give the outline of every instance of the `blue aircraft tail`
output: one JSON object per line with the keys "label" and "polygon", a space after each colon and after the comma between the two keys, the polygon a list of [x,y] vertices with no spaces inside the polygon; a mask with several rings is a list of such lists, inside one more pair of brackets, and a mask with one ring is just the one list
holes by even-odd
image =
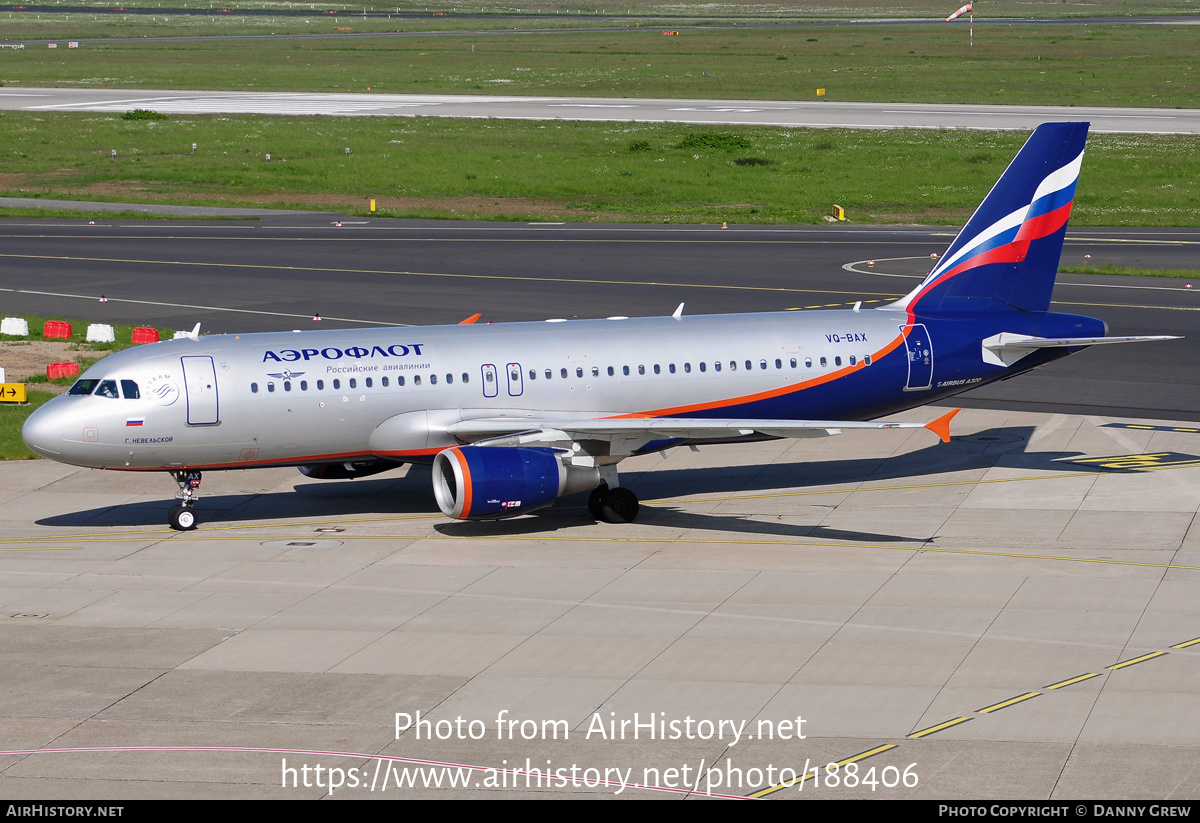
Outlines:
{"label": "blue aircraft tail", "polygon": [[1049,306],[1086,141],[1089,123],[1047,123],[1038,127],[924,281],[911,294],[886,308],[908,310],[909,316],[934,312],[1011,311],[1045,312]]}

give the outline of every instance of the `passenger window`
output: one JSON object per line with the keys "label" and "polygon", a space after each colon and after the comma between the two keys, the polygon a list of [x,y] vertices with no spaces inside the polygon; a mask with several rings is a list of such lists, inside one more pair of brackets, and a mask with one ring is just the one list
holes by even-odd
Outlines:
{"label": "passenger window", "polygon": [[561,377],[565,380],[568,376],[568,371],[565,367],[560,370]]}
{"label": "passenger window", "polygon": [[[706,363],[703,361],[699,363],[699,372],[706,372]],[[719,371],[720,370],[720,366],[719,362],[714,364],[715,369]]]}
{"label": "passenger window", "polygon": [[582,378],[583,376],[583,369],[582,367],[578,367],[577,366],[576,371],[577,378]]}
{"label": "passenger window", "polygon": [[750,370],[752,368],[752,364],[750,360],[746,360],[745,363],[745,368],[746,370]]}
{"label": "passenger window", "polygon": [[102,380],[95,393],[98,396],[110,398],[119,398],[116,382],[113,380]]}
{"label": "passenger window", "polygon": [[639,375],[644,375],[645,373],[645,366],[640,364],[639,363],[638,370]]}
{"label": "passenger window", "polygon": [[121,383],[122,393],[125,399],[140,399],[140,394],[138,384],[134,381],[130,380],[122,380]]}
{"label": "passenger window", "polygon": [[805,367],[807,368],[811,368],[812,366],[812,359],[810,358],[805,358]]}
{"label": "passenger window", "polygon": [[[449,373],[446,376],[446,380],[447,384],[452,384],[453,382],[453,375]],[[517,372],[517,377],[519,377],[519,372]]]}
{"label": "passenger window", "polygon": [[820,359],[820,366],[823,368],[827,366],[827,358],[823,356]]}
{"label": "passenger window", "polygon": [[289,381],[284,381],[283,383],[283,387],[284,391],[290,392],[291,390],[291,382]]}
{"label": "passenger window", "polygon": [[[722,367],[720,361],[714,361],[714,371],[720,372]],[[706,369],[706,364],[702,362],[700,365],[700,371],[704,372]]]}
{"label": "passenger window", "polygon": [[550,369],[546,369],[545,372],[545,377],[547,380],[552,379],[552,370]]}
{"label": "passenger window", "polygon": [[529,369],[529,380],[536,380],[537,376],[536,369]]}
{"label": "passenger window", "polygon": [[690,373],[691,371],[691,367],[690,363],[685,362],[683,365],[684,373]]}
{"label": "passenger window", "polygon": [[267,385],[267,389],[268,393],[273,393],[275,390],[275,386],[273,382],[269,382]]}
{"label": "passenger window", "polygon": [[622,367],[622,369],[623,375],[627,376],[631,373],[628,365]]}
{"label": "passenger window", "polygon": [[357,387],[357,378],[350,378],[348,384],[350,389],[353,389]]}
{"label": "passenger window", "polygon": [[842,359],[840,356],[836,356],[834,361],[836,366],[841,366],[842,364]]}
{"label": "passenger window", "polygon": [[782,362],[779,358],[775,360],[775,365],[776,369],[781,369],[782,367]]}
{"label": "passenger window", "polygon": [[365,387],[368,388],[372,388],[373,384],[373,379],[369,377],[365,378]]}
{"label": "passenger window", "polygon": [[607,372],[608,376],[614,376],[614,367],[610,366],[608,367],[607,368]]}
{"label": "passenger window", "polygon": [[468,373],[464,373],[461,375],[462,381],[464,384],[469,382],[469,375]]}
{"label": "passenger window", "polygon": [[591,373],[594,378],[600,376],[600,371],[599,367],[592,366]]}
{"label": "passenger window", "polygon": [[674,363],[670,363],[672,364],[669,364],[668,369],[669,373],[674,374],[676,373],[676,368]]}
{"label": "passenger window", "polygon": [[658,364],[654,364],[653,367],[653,371],[656,375],[661,373],[660,365]]}
{"label": "passenger window", "polygon": [[383,376],[381,379],[381,386],[385,388],[389,386],[389,377]]}
{"label": "passenger window", "polygon": [[421,376],[419,375],[415,375],[413,380],[414,386],[418,386],[421,385]]}
{"label": "passenger window", "polygon": [[730,371],[736,371],[737,369],[737,365],[736,361],[730,361],[729,367]]}
{"label": "passenger window", "polygon": [[[430,385],[436,385],[437,381],[437,375],[432,373],[429,377]],[[351,382],[353,388],[353,379]]]}
{"label": "passenger window", "polygon": [[256,382],[252,382],[250,386],[251,392],[254,393],[258,393],[259,388],[257,383]]}
{"label": "passenger window", "polygon": [[849,359],[849,364],[853,366],[854,365],[856,364],[856,357],[854,356],[850,356]]}
{"label": "passenger window", "polygon": [[398,376],[397,379],[397,385],[402,388],[405,384],[405,377],[403,376]]}
{"label": "passenger window", "polygon": [[863,359],[864,364],[869,366],[871,363],[871,355],[865,355]]}
{"label": "passenger window", "polygon": [[318,391],[323,391],[324,389],[324,381],[322,380],[318,380],[316,384],[316,387]]}
{"label": "passenger window", "polygon": [[307,391],[308,389],[308,385],[307,381],[301,381],[300,384],[300,390],[303,391]]}

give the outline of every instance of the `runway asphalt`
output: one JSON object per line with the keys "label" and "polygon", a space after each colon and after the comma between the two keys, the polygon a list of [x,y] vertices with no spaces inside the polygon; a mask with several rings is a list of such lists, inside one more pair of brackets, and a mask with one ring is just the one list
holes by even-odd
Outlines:
{"label": "runway asphalt", "polygon": [[[1195,294],[1176,281],[1061,276],[1053,308],[1104,316],[1112,334],[1185,333],[1186,341],[1093,349],[976,394],[943,446],[925,431],[891,430],[631,459],[623,476],[646,505],[635,525],[595,524],[575,497],[542,514],[499,523],[454,523],[436,514],[428,471],[416,467],[359,481],[315,482],[291,470],[205,473],[201,531],[175,534],[162,525],[174,486],[164,477],[81,470],[44,461],[0,464],[0,793],[7,798],[253,798],[705,796],[1057,800],[1200,799],[1200,724],[1195,706],[1200,644],[1200,461]],[[340,324],[454,322],[479,310],[490,320],[659,313],[843,307],[905,293],[951,238],[945,228],[465,225],[288,214],[237,222],[14,220],[0,221],[0,303],[4,310],[243,332]],[[1114,231],[1072,231],[1063,259],[1188,267],[1200,237],[1194,230]],[[781,783],[815,767],[821,782]],[[580,778],[538,782],[534,768]],[[916,409],[904,419],[933,418],[942,410]]]}
{"label": "runway asphalt", "polygon": [[1200,109],[1191,109],[917,104],[563,97],[558,98],[446,95],[339,94],[165,90],[133,90],[5,87],[0,93],[0,110],[123,112],[141,108],[169,114],[238,113],[293,115],[466,117],[541,120],[571,120],[764,125],[816,128],[950,128],[1028,131],[1045,122],[1090,120],[1092,132],[1200,134]]}
{"label": "runway asphalt", "polygon": [[[671,313],[683,301],[689,313],[845,308],[862,299],[866,308],[905,294],[949,243],[953,232],[943,227],[807,227],[470,224],[340,218],[335,215],[285,214],[248,221],[165,222],[0,220],[0,295],[11,312],[72,316],[87,321],[145,322],[190,329],[199,320],[207,332],[245,332],[316,327],[312,318],[319,313],[323,325],[454,323],[478,311],[491,321]],[[1115,334],[1171,334],[1185,337],[1170,343],[1099,347],[1021,377],[969,392],[962,401],[984,407],[1194,419],[1200,406],[1200,373],[1186,365],[1200,360],[1200,289],[1174,279],[1063,275],[1054,294],[1054,310],[1100,316]],[[1158,268],[1193,268],[1200,232],[1185,229],[1125,230],[1085,229],[1070,232],[1062,261]]]}

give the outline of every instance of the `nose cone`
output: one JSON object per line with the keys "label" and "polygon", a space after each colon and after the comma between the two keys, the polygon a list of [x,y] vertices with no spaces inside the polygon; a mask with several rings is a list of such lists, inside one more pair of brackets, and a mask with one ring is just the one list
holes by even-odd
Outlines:
{"label": "nose cone", "polygon": [[55,459],[61,455],[63,438],[60,416],[53,407],[55,401],[51,401],[46,405],[33,412],[22,427],[22,439],[29,448],[40,456]]}

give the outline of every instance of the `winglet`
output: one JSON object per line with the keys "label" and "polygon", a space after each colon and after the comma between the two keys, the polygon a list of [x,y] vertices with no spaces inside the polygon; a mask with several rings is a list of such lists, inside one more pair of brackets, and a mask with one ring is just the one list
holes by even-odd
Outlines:
{"label": "winglet", "polygon": [[459,322],[459,325],[469,325],[474,323],[481,318],[481,313],[476,313],[471,316]]}
{"label": "winglet", "polygon": [[955,408],[931,422],[925,425],[925,428],[937,435],[944,443],[950,442],[950,422],[962,408]]}
{"label": "winglet", "polygon": [[678,306],[673,314],[672,313],[672,318],[676,320],[681,320],[685,304],[681,302]]}

